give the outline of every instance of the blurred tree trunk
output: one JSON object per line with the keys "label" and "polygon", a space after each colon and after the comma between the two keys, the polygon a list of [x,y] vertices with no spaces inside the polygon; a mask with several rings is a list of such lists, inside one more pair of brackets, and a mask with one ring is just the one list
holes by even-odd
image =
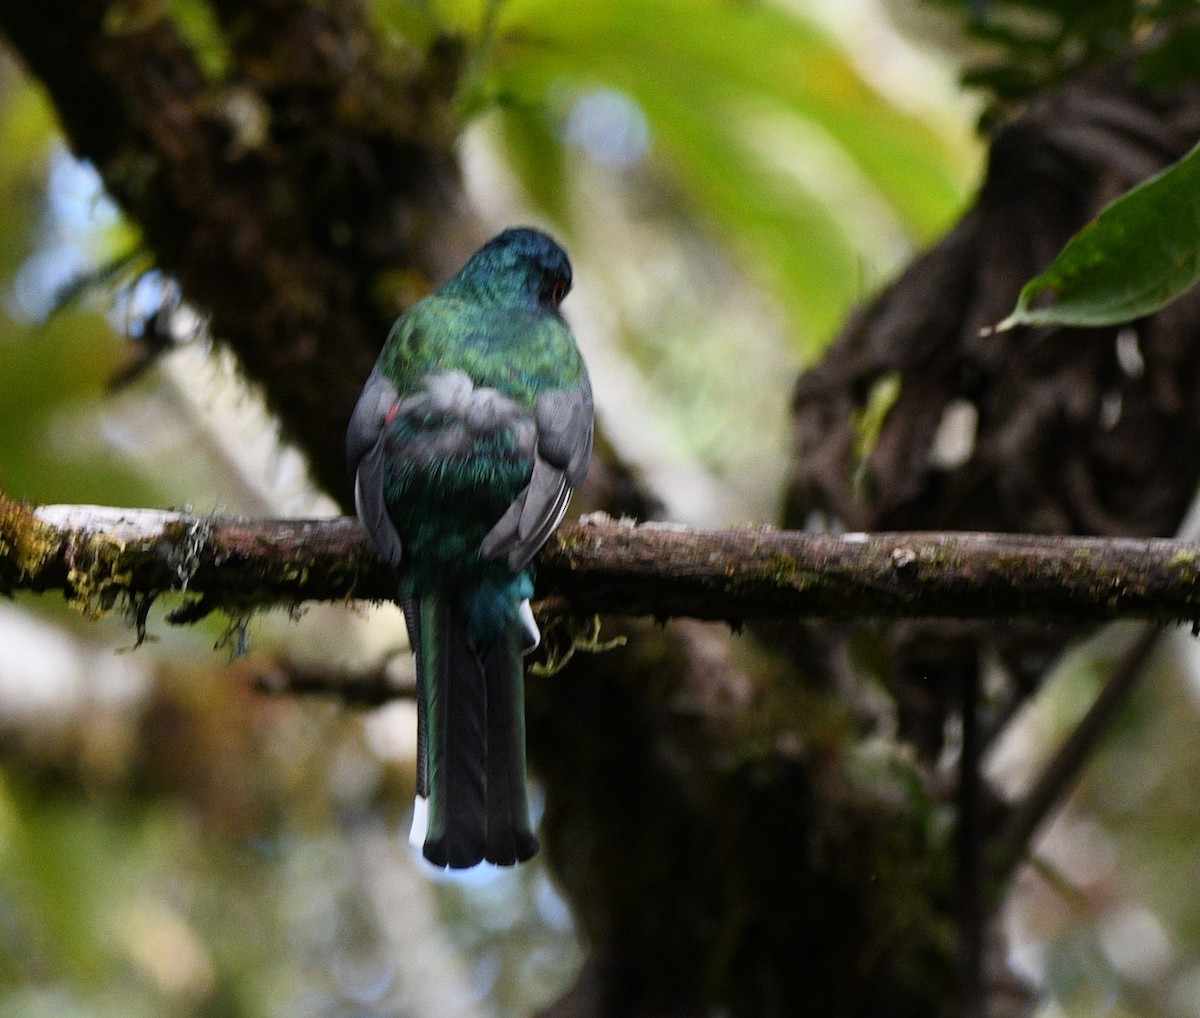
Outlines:
{"label": "blurred tree trunk", "polygon": [[[955,1014],[960,995],[961,840],[954,836],[955,791],[933,773],[945,730],[984,653],[995,647],[1008,663],[1017,700],[1029,691],[1070,632],[1038,633],[985,626],[777,627],[737,641],[720,625],[629,626],[627,648],[576,662],[565,675],[529,679],[530,753],[548,791],[544,828],[548,856],[593,952],[577,985],[551,1015],[704,1015],[723,1007],[738,1015],[934,1016]],[[165,271],[177,278],[267,396],[289,436],[308,452],[316,478],[346,504],[341,442],[349,411],[394,315],[482,239],[463,209],[453,146],[459,127],[452,104],[464,51],[456,39],[439,40],[419,65],[401,65],[380,50],[360,1],[269,0],[214,3],[231,66],[214,81],[165,15],[109,0],[48,0],[0,8],[0,30],[50,92],[75,153],[93,162]],[[1112,334],[1024,334],[981,342],[976,331],[1008,310],[1018,288],[1103,201],[1181,152],[1200,107],[1192,93],[1156,100],[1135,91],[1120,68],[1049,99],[996,137],[987,185],[960,225],[849,326],[824,363],[800,381],[796,399],[797,449],[787,522],[820,510],[856,527],[960,527],[1090,533],[1171,533],[1200,469],[1200,350],[1196,301],[1184,302],[1138,329],[1142,373],[1123,370]],[[854,490],[852,416],[877,380],[898,373],[902,393],[867,461],[867,493]],[[951,403],[970,403],[978,420],[967,461],[949,467],[932,450]],[[995,970],[984,989],[994,1008],[1024,1006]],[[883,661],[884,696],[864,677],[866,661]],[[613,506],[615,486],[595,483],[591,504]]]}
{"label": "blurred tree trunk", "polygon": [[260,384],[289,437],[305,449],[318,482],[345,502],[344,425],[395,314],[470,251],[474,236],[469,221],[460,222],[461,189],[452,147],[457,130],[452,105],[462,47],[450,38],[434,47],[421,67],[402,67],[378,45],[363,4],[350,0],[316,4],[290,0],[214,3],[232,67],[214,81],[162,7],[97,0],[48,0],[40,5],[6,4],[0,12],[0,27],[27,66],[46,85],[75,154],[96,164],[109,192],[141,229],[159,267],[180,282],[188,299],[212,315],[213,333],[235,350],[248,377]]}
{"label": "blurred tree trunk", "polygon": [[[923,1015],[1030,1013],[1029,993],[1005,973],[1004,946],[987,918],[1005,891],[985,867],[994,854],[1023,849],[998,840],[1011,814],[968,778],[948,785],[935,769],[949,732],[960,732],[956,755],[975,766],[980,749],[1033,690],[1079,627],[929,623],[757,627],[755,643],[733,640],[724,628],[691,623],[631,634],[630,650],[578,663],[570,679],[531,682],[531,742],[549,791],[545,829],[561,878],[596,949],[579,985],[550,1015],[702,1015],[716,1001],[738,1014]],[[850,321],[822,363],[799,380],[794,404],[796,448],[783,523],[800,528],[816,513],[856,530],[941,528],[1147,536],[1175,534],[1200,479],[1200,404],[1186,395],[1200,389],[1200,296],[1194,294],[1130,330],[1030,331],[984,340],[979,329],[1004,317],[1020,289],[1102,205],[1186,152],[1200,131],[1200,89],[1145,93],[1124,66],[1085,76],[1037,102],[994,136],[988,175],[978,200],[949,235]],[[901,393],[863,462],[857,428],[876,385],[895,377]],[[981,670],[988,659],[1001,661],[1008,687],[980,703]],[[1045,791],[1049,807],[1063,801],[1079,761]],[[1137,640],[1120,669],[1135,672],[1150,643]]]}

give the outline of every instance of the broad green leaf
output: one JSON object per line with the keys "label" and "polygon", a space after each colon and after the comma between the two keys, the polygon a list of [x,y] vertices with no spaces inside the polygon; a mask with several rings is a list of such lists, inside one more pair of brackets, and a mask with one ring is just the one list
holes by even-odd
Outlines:
{"label": "broad green leaf", "polygon": [[[499,108],[502,117],[527,118],[529,109],[545,109],[544,125],[554,127],[554,116],[568,114],[575,97],[597,89],[614,89],[631,99],[646,117],[653,160],[668,170],[679,191],[728,238],[734,248],[782,297],[796,324],[801,355],[810,357],[863,290],[864,266],[870,275],[875,250],[846,207],[808,190],[802,175],[768,163],[752,143],[754,125],[767,121],[807,123],[844,154],[847,162],[911,236],[924,239],[942,229],[964,199],[964,154],[916,117],[903,113],[866,83],[840,46],[803,17],[767,3],[721,3],[711,0],[580,0],[567,6],[547,0],[507,0],[499,9],[481,77],[464,109]],[[559,187],[554,164],[542,178],[525,148],[517,167],[536,201],[537,185]],[[505,128],[510,147],[516,135],[532,146],[527,123]]]}
{"label": "broad green leaf", "polygon": [[444,32],[460,34],[469,39],[477,38],[494,13],[497,7],[502,6],[504,0],[421,0],[415,3],[409,0],[408,6],[426,10]]}
{"label": "broad green leaf", "polygon": [[558,223],[565,223],[568,191],[564,153],[544,108],[524,106],[505,110],[501,122],[502,137],[513,171],[517,174],[530,198],[551,218]]}
{"label": "broad green leaf", "polygon": [[[501,8],[492,63],[499,90],[514,89],[528,100],[542,95],[564,76],[612,83],[616,75],[637,79],[625,87],[640,102],[647,93],[673,91],[697,81],[707,90],[722,88],[730,95],[765,97],[813,121],[840,143],[916,234],[926,238],[944,227],[963,199],[959,160],[947,141],[916,117],[901,112],[866,84],[838,45],[802,17],[762,3],[731,4],[700,0],[647,0],[581,0],[568,6],[545,0],[511,0]],[[679,99],[698,101],[683,91]]]}
{"label": "broad green leaf", "polygon": [[995,328],[1000,331],[1019,325],[1058,325],[1093,327],[1119,324],[1151,314],[1173,301],[1200,280],[1200,144],[1180,161],[1137,187],[1104,209],[1096,219],[1070,240],[1047,270],[1026,284],[1022,290],[1015,310]]}
{"label": "broad green leaf", "polygon": [[770,285],[794,296],[795,302],[789,309],[795,316],[803,353],[813,354],[812,342],[831,333],[855,295],[856,257],[850,237],[824,204],[773,175],[755,162],[736,138],[714,130],[713,119],[726,124],[719,96],[708,97],[699,83],[674,95],[645,96],[643,106],[657,130],[658,152],[702,209],[731,237],[733,245],[746,263],[758,267]]}

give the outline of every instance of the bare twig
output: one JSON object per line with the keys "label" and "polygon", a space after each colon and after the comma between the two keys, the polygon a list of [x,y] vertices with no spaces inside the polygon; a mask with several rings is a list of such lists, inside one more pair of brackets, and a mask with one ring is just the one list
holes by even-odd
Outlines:
{"label": "bare twig", "polygon": [[254,676],[254,688],[259,692],[281,696],[315,696],[336,699],[350,706],[371,708],[399,699],[414,699],[415,689],[412,684],[398,683],[390,674],[386,663],[370,670],[357,672],[283,660],[262,669]]}
{"label": "bare twig", "polygon": [[961,1018],[984,1018],[986,1002],[983,983],[984,941],[988,912],[983,893],[983,863],[981,823],[982,797],[980,758],[979,692],[980,680],[978,665],[973,662],[960,670],[962,740],[957,794],[958,816],[957,834],[961,997],[959,1012]]}
{"label": "bare twig", "polygon": [[1014,867],[1026,857],[1030,843],[1045,820],[1062,804],[1073,789],[1101,739],[1110,731],[1113,718],[1127,702],[1160,635],[1156,628],[1147,626],[1134,635],[1113,665],[1110,675],[1091,707],[1045,767],[1029,792],[1004,816],[994,843],[996,865],[991,876],[994,886],[1004,886]]}

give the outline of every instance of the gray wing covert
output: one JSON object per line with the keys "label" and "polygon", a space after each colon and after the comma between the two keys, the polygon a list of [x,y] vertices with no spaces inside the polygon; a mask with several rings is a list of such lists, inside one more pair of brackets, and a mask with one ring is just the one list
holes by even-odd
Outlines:
{"label": "gray wing covert", "polygon": [[590,385],[585,375],[579,387],[543,394],[536,399],[534,413],[537,435],[534,467],[528,484],[482,542],[481,551],[486,559],[504,558],[513,573],[525,567],[563,519],[572,491],[585,479],[593,445],[593,403]]}
{"label": "gray wing covert", "polygon": [[395,386],[376,369],[369,376],[351,418],[347,432],[346,445],[348,466],[354,477],[355,504],[358,517],[379,555],[394,567],[400,564],[402,553],[401,540],[388,514],[384,499],[384,476],[385,466],[382,437],[388,415],[398,400],[398,392]]}

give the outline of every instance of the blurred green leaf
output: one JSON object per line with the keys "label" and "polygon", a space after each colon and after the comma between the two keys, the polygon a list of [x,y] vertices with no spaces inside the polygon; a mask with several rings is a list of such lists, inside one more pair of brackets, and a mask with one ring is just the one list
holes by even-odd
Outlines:
{"label": "blurred green leaf", "polygon": [[999,331],[1022,325],[1059,325],[1093,327],[1118,324],[1152,314],[1191,288],[1200,278],[1200,146],[1195,147],[1187,156],[1111,204],[1090,224],[1069,241],[1051,266],[1023,287],[1015,311],[995,328]]}
{"label": "blurred green leaf", "polygon": [[828,198],[808,191],[799,174],[766,165],[748,137],[757,118],[798,118],[831,142],[913,236],[926,239],[944,226],[963,200],[962,161],[949,142],[919,119],[900,110],[865,82],[840,46],[799,15],[769,4],[684,0],[583,0],[566,6],[546,0],[512,0],[499,8],[478,95],[464,95],[464,110],[476,110],[490,103],[515,122],[503,131],[533,198],[562,202],[557,158],[533,151],[551,146],[553,135],[531,136],[531,108],[548,110],[537,130],[554,126],[550,115],[597,88],[615,89],[629,97],[647,118],[652,155],[668,168],[683,193],[734,241],[741,254],[769,276],[799,325],[803,353],[813,353],[861,291],[860,270],[871,254]]}
{"label": "blurred green leaf", "polygon": [[1159,33],[1155,42],[1139,58],[1138,70],[1141,83],[1150,89],[1171,89],[1195,80],[1198,72],[1196,54],[1200,52],[1200,22],[1186,21],[1172,31]]}
{"label": "blurred green leaf", "polygon": [[899,372],[888,372],[876,379],[872,385],[863,407],[855,411],[852,418],[854,441],[853,451],[855,467],[853,477],[853,489],[861,497],[866,497],[867,467],[869,458],[877,443],[889,414],[901,394],[902,378]]}
{"label": "blurred green leaf", "polygon": [[501,120],[502,139],[511,169],[517,174],[530,198],[552,219],[561,224],[566,220],[568,189],[566,181],[566,165],[563,149],[554,133],[545,109],[541,107],[519,107],[506,110]]}
{"label": "blurred green leaf", "polygon": [[104,867],[105,847],[99,836],[103,832],[81,809],[47,809],[6,783],[0,771],[0,810],[6,818],[0,840],[6,876],[15,897],[16,912],[30,940],[33,965],[50,964],[75,979],[90,980],[104,973],[105,951],[90,920],[96,913],[95,907],[81,907],[81,903],[95,904],[95,896],[109,886]]}
{"label": "blurred green leaf", "polygon": [[[1162,86],[1196,78],[1195,48],[1187,45],[1189,37],[1193,40],[1196,0],[976,0],[920,0],[927,5],[945,8],[972,34],[989,45],[984,61],[967,70],[965,82],[986,89],[1000,105],[1022,100],[1086,68],[1137,55],[1146,84]],[[1171,40],[1179,32],[1180,44]]]}
{"label": "blurred green leaf", "polygon": [[417,0],[372,0],[367,9],[372,25],[385,36],[401,39],[416,49],[427,50],[439,32],[440,27],[435,16],[428,3]]}
{"label": "blurred green leaf", "polygon": [[169,16],[191,49],[202,72],[211,80],[219,80],[227,74],[232,62],[230,51],[213,11],[207,0],[168,0],[166,9]]}
{"label": "blurred green leaf", "polygon": [[424,11],[439,24],[444,32],[454,32],[471,39],[476,39],[492,13],[504,0],[418,0],[407,5]]}
{"label": "blurred green leaf", "polygon": [[42,90],[27,82],[18,82],[6,87],[0,94],[0,137],[5,141],[0,147],[0,199],[3,203],[4,214],[0,231],[0,278],[11,278],[20,262],[28,254],[32,236],[37,226],[43,200],[46,159],[56,139],[54,116]]}
{"label": "blurred green leaf", "polygon": [[542,97],[559,78],[606,80],[625,88],[637,102],[665,92],[690,105],[715,128],[729,130],[730,108],[705,111],[703,101],[715,92],[727,99],[761,97],[812,120],[839,142],[915,227],[928,231],[943,226],[962,196],[949,171],[955,161],[947,143],[920,120],[900,111],[864,82],[840,47],[809,22],[776,7],[758,3],[735,4],[673,0],[584,0],[564,8],[547,0],[515,0],[502,8],[493,67],[501,93],[510,87],[528,98]]}
{"label": "blurred green leaf", "polygon": [[0,487],[13,496],[38,501],[65,502],[70,501],[127,504],[153,503],[156,493],[151,479],[143,477],[98,435],[89,435],[83,444],[70,440],[71,431],[56,436],[54,425],[83,410],[96,408],[107,393],[108,383],[120,361],[120,342],[102,317],[93,311],[60,311],[41,327],[23,327],[0,316],[0,439]]}
{"label": "blurred green leaf", "polygon": [[858,263],[852,241],[824,202],[794,187],[759,164],[736,138],[721,137],[701,110],[714,108],[703,100],[693,106],[681,96],[647,96],[643,106],[657,126],[660,156],[684,183],[698,206],[710,214],[733,235],[735,250],[759,270],[773,288],[793,296],[794,302],[788,309],[794,314],[803,351],[816,352],[815,342],[831,333],[858,291]]}

